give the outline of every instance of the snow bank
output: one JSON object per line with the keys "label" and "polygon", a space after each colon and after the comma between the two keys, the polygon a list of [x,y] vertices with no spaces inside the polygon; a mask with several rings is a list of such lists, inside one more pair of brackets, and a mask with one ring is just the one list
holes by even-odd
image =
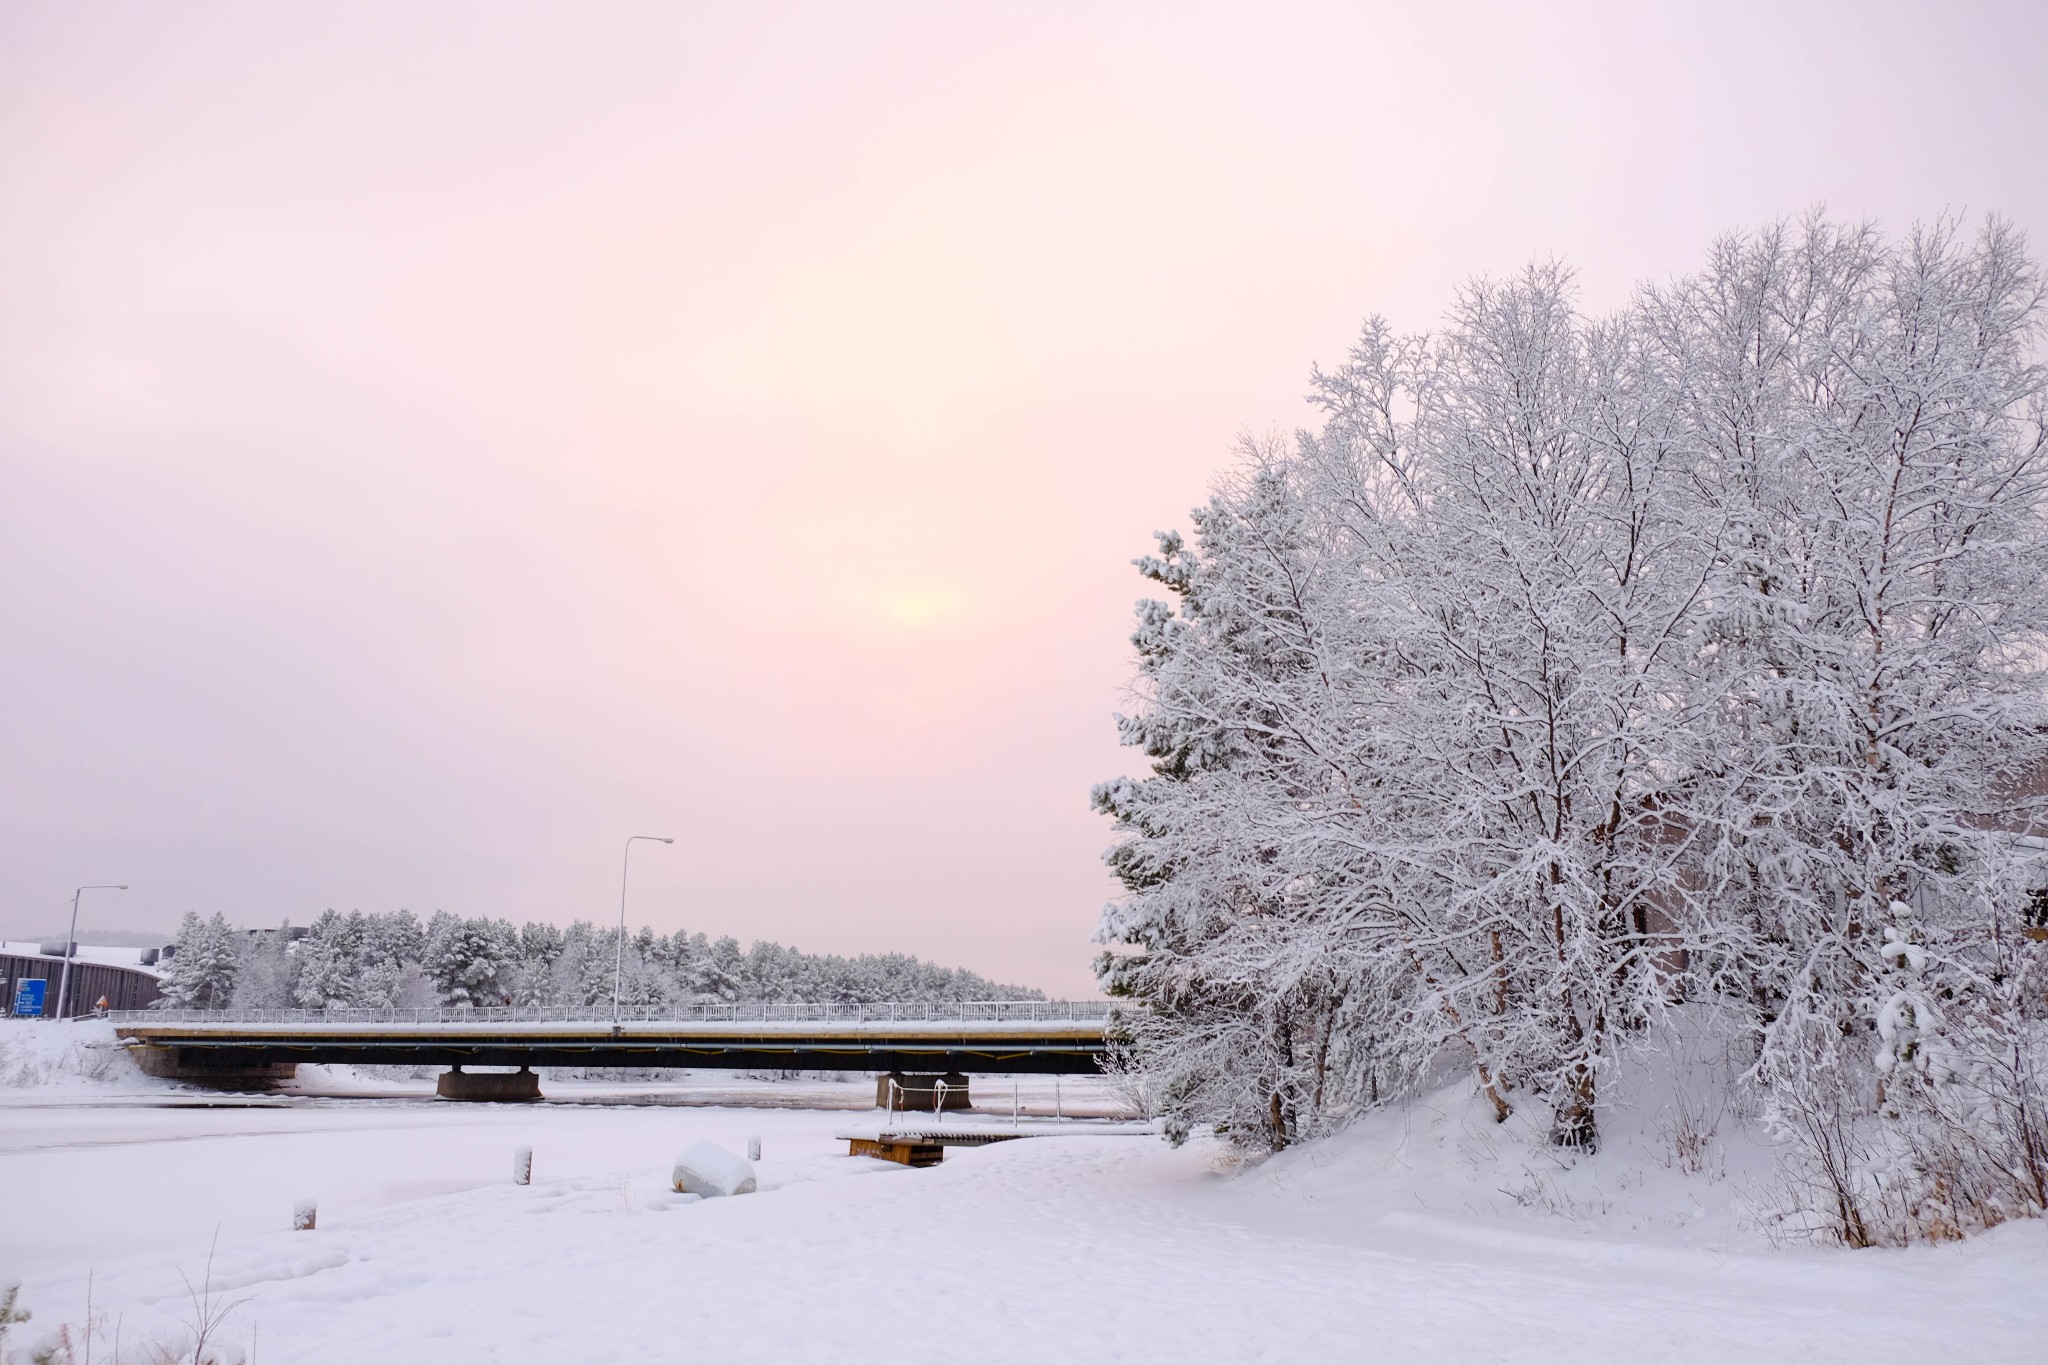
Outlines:
{"label": "snow bank", "polygon": [[156,1091],[176,1088],[174,1084],[144,1075],[117,1040],[112,1025],[102,1020],[51,1021],[0,1019],[0,1091]]}
{"label": "snow bank", "polygon": [[673,1172],[673,1187],[677,1192],[715,1197],[752,1193],[757,1188],[754,1167],[747,1160],[714,1143],[699,1140],[677,1159]]}
{"label": "snow bank", "polygon": [[1548,1142],[1548,1109],[1526,1096],[1511,1119],[1500,1124],[1469,1077],[1403,1104],[1370,1113],[1330,1138],[1243,1163],[1218,1197],[1250,1219],[1298,1216],[1359,1224],[1398,1215],[1413,1228],[1434,1220],[1443,1236],[1461,1242],[1486,1241],[1494,1231],[1568,1240],[1615,1239],[1718,1250],[1763,1250],[1808,1240],[1782,1224],[1778,1210],[1783,1198],[1774,1173],[1775,1146],[1754,1121],[1726,1107],[1714,1065],[1667,1053],[1649,1063],[1624,1063],[1612,1078],[1599,1115],[1603,1143],[1598,1154],[1567,1152]]}

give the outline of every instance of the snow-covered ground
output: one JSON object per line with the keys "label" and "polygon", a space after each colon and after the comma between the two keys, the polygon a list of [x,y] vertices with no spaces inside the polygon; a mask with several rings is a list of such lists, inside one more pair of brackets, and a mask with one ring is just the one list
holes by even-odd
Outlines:
{"label": "snow-covered ground", "polygon": [[[847,1113],[709,1108],[461,1105],[415,1100],[260,1100],[250,1107],[136,1108],[146,1093],[107,1079],[4,1093],[0,1101],[0,1215],[32,1318],[7,1343],[24,1348],[85,1323],[88,1277],[99,1334],[93,1359],[147,1360],[140,1343],[180,1341],[213,1239],[212,1286],[233,1309],[220,1340],[260,1361],[582,1362],[1231,1361],[2041,1361],[2048,1338],[2048,1227],[2009,1225],[1962,1245],[1894,1252],[1774,1249],[1740,1208],[1753,1153],[1723,1150],[1700,1172],[1659,1160],[1668,1123],[1616,1121],[1608,1152],[1570,1169],[1479,1116],[1456,1090],[1263,1164],[1234,1168],[1213,1143],[1172,1150],[1149,1136],[1053,1136],[949,1153],[943,1166],[918,1172],[848,1155],[834,1135],[864,1121]],[[703,1138],[737,1149],[761,1136],[760,1194],[690,1203],[666,1188],[676,1153]],[[533,1147],[535,1184],[511,1184],[512,1151]],[[317,1230],[289,1231],[294,1202],[318,1199]]]}

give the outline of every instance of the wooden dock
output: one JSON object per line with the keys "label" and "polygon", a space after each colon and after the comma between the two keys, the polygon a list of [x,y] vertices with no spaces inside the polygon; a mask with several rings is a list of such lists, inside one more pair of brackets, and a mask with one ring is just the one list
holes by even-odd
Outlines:
{"label": "wooden dock", "polygon": [[841,1131],[834,1138],[849,1142],[849,1155],[875,1157],[914,1167],[928,1167],[941,1163],[946,1147],[980,1147],[995,1143],[1038,1137],[1089,1136],[1155,1136],[1160,1128],[1153,1122],[1108,1122],[1084,1120],[1072,1123],[1034,1124],[1008,1126],[896,1128],[872,1132]]}
{"label": "wooden dock", "polygon": [[847,1133],[838,1135],[849,1143],[849,1155],[875,1157],[918,1168],[933,1166],[942,1162],[946,1146],[977,1147],[1034,1135],[1021,1132],[923,1130],[882,1132],[871,1136]]}

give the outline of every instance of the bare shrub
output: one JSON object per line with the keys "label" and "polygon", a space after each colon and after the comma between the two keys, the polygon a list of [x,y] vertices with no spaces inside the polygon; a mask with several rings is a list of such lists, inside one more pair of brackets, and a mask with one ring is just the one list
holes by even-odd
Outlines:
{"label": "bare shrub", "polygon": [[1156,1081],[1140,1062],[1131,1044],[1122,1038],[1112,1037],[1107,1042],[1102,1064],[1103,1080],[1110,1093],[1139,1118],[1149,1120],[1157,1117],[1160,1108]]}
{"label": "bare shrub", "polygon": [[146,1345],[151,1365],[229,1365],[242,1355],[238,1350],[230,1357],[220,1340],[227,1318],[250,1301],[248,1297],[225,1299],[212,1286],[212,1271],[218,1239],[216,1228],[201,1281],[197,1286],[180,1270],[188,1298],[183,1342],[173,1346],[158,1342]]}
{"label": "bare shrub", "polygon": [[18,1282],[6,1281],[0,1283],[0,1347],[4,1347],[11,1327],[16,1324],[29,1321],[33,1314],[19,1303],[20,1286]]}
{"label": "bare shrub", "polygon": [[1692,1095],[1681,1088],[1658,1115],[1655,1128],[1664,1146],[1663,1160],[1666,1165],[1681,1172],[1718,1179],[1725,1174],[1725,1161],[1718,1142],[1719,1129],[1727,1107],[1724,1099]]}
{"label": "bare shrub", "polygon": [[1611,1210],[1610,1202],[1596,1194],[1575,1197],[1560,1187],[1553,1176],[1541,1173],[1530,1173],[1528,1180],[1521,1186],[1513,1188],[1501,1187],[1499,1192],[1514,1200],[1519,1207],[1542,1212],[1576,1224],[1607,1215]]}

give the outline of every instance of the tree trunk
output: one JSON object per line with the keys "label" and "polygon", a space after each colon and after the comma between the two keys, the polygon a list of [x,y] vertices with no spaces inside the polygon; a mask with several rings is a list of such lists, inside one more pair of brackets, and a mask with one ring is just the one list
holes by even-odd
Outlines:
{"label": "tree trunk", "polygon": [[1566,1068],[1564,1091],[1556,1106],[1550,1136],[1553,1145],[1592,1153],[1598,1151],[1598,1135],[1595,1113],[1595,1075],[1591,1066],[1579,1059]]}
{"label": "tree trunk", "polygon": [[1564,1003],[1564,1031],[1569,1041],[1571,1058],[1563,1068],[1562,1089],[1555,1105],[1550,1140],[1554,1145],[1592,1153],[1599,1149],[1596,1118],[1596,1079],[1595,1062],[1604,1032],[1604,1016],[1597,1011],[1593,1023],[1593,1036],[1589,1039],[1568,994]]}

